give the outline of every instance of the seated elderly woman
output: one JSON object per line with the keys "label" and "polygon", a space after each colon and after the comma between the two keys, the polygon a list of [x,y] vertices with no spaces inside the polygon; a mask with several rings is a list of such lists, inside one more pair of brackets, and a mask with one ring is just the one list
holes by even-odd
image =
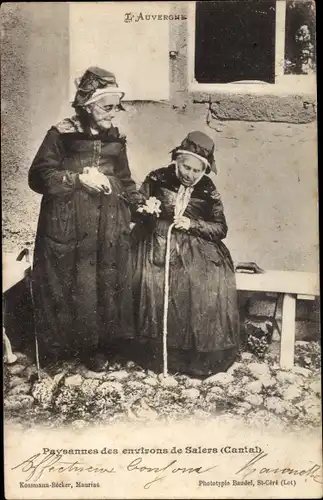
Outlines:
{"label": "seated elderly woman", "polygon": [[[168,365],[170,371],[186,373],[195,376],[204,376],[226,370],[234,361],[239,345],[239,322],[234,267],[229,251],[222,241],[227,235],[227,226],[219,193],[210,177],[206,174],[215,169],[213,141],[203,132],[191,132],[184,140],[181,145],[172,152],[172,163],[167,167],[151,172],[146,178],[140,190],[148,201],[138,209],[139,220],[133,231],[134,275],[133,281],[136,319],[136,347],[140,361],[153,369],[161,370],[163,358],[164,305],[168,306],[167,319],[167,343]],[[169,271],[169,286],[165,288],[165,264],[167,233],[171,224],[175,224],[170,234]]]}

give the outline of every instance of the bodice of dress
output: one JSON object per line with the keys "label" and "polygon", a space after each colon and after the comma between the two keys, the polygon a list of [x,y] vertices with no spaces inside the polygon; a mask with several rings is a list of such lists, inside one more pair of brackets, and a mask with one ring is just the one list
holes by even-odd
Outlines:
{"label": "bodice of dress", "polygon": [[[153,196],[161,201],[161,208],[160,219],[172,220],[174,216],[176,201],[180,188],[181,184],[175,173],[175,168],[169,167],[150,173],[143,186],[143,190],[148,189],[149,196]],[[188,204],[184,213],[184,215],[194,219],[212,220],[212,205],[218,194],[215,187],[210,179],[205,176],[193,187]]]}
{"label": "bodice of dress", "polygon": [[[201,238],[210,242],[217,243],[226,237],[227,231],[227,225],[220,196],[214,184],[210,178],[204,175],[198,183],[193,188],[189,202],[183,215],[190,219],[190,229],[182,234]],[[155,221],[155,230],[165,235],[167,232],[167,228],[174,219],[174,212],[177,195],[181,185],[179,180],[176,175],[175,169],[172,164],[171,166],[153,171],[146,178],[140,190],[146,198],[155,197],[161,201],[161,212],[159,217]],[[145,226],[142,232],[147,233],[153,230],[154,224],[148,224],[143,220],[140,225]]]}
{"label": "bodice of dress", "polygon": [[79,179],[79,174],[83,172],[85,167],[96,167],[105,175],[110,176],[110,182],[115,184],[116,191],[121,192],[131,207],[142,200],[142,196],[138,192],[130,171],[127,156],[125,136],[119,133],[118,129],[113,127],[96,135],[84,130],[79,120],[75,118],[66,119],[50,129],[47,133],[39,149],[29,170],[28,179],[29,185],[34,191],[47,197],[58,196],[79,196],[78,192],[83,189]]}
{"label": "bodice of dress", "polygon": [[95,136],[91,137],[82,136],[81,134],[65,134],[61,136],[64,145],[65,153],[64,161],[62,163],[62,170],[66,169],[78,173],[82,173],[85,167],[94,167],[106,175],[114,175],[117,167],[120,155],[124,149],[124,145],[121,140],[111,139],[106,139]]}

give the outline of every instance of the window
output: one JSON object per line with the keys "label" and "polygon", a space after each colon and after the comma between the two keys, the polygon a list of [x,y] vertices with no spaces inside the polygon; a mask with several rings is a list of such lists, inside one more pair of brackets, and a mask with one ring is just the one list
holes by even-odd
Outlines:
{"label": "window", "polygon": [[253,90],[274,89],[278,87],[290,87],[294,83],[308,85],[310,76],[315,77],[315,2],[303,0],[216,0],[214,1],[198,1],[191,4],[189,40],[189,86],[190,90],[234,89],[241,90],[241,83]]}
{"label": "window", "polygon": [[196,32],[195,47],[195,79],[200,83],[228,83],[243,80],[256,80],[274,83],[275,75],[275,16],[276,2],[274,0],[265,2],[235,1],[197,2],[195,28]]}

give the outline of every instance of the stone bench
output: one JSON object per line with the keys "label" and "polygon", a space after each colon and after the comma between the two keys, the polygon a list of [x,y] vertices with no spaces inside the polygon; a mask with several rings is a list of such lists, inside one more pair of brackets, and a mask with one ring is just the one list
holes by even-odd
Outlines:
{"label": "stone bench", "polygon": [[262,274],[250,274],[237,272],[236,277],[237,289],[242,291],[261,292],[272,292],[283,295],[282,310],[282,323],[280,353],[280,364],[282,368],[289,369],[293,367],[294,363],[295,336],[296,314],[296,299],[314,300],[319,294],[319,277],[314,273],[287,271],[274,271],[269,270]]}

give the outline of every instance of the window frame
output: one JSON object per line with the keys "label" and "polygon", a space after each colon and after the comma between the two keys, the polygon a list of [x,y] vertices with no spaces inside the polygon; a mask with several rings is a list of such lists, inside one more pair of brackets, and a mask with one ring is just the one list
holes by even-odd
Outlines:
{"label": "window frame", "polygon": [[285,45],[285,32],[286,4],[288,0],[276,0],[276,23],[275,46],[275,83],[245,81],[237,83],[200,83],[195,80],[195,33],[196,11],[196,1],[189,2],[188,9],[188,89],[189,92],[205,92],[209,93],[216,92],[231,93],[248,92],[257,94],[270,93],[268,94],[298,92],[302,91],[307,92],[311,91],[316,88],[316,73],[307,75],[284,75]]}

